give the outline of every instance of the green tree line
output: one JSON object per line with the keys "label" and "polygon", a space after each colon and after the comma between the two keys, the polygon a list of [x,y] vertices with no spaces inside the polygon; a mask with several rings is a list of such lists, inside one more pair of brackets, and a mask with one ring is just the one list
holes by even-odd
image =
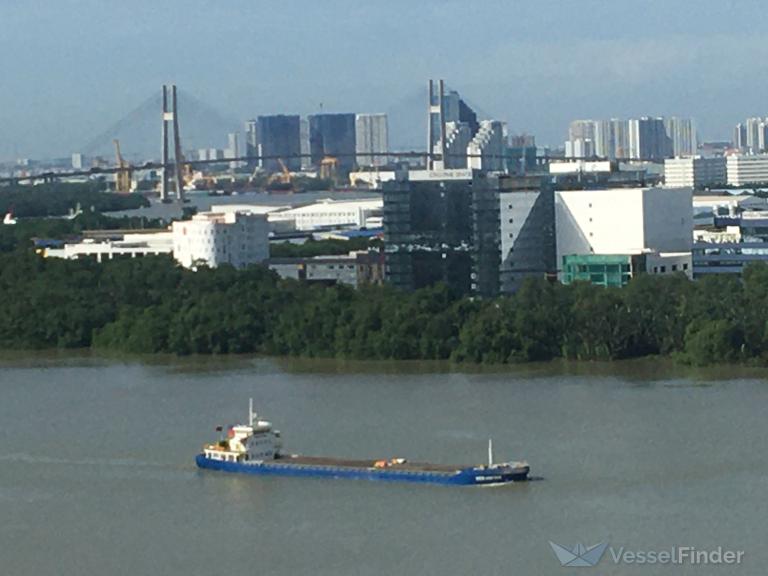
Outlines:
{"label": "green tree line", "polygon": [[167,226],[162,220],[133,216],[113,217],[91,212],[85,212],[73,219],[53,218],[32,218],[19,220],[16,225],[0,225],[0,252],[7,252],[17,250],[26,250],[30,248],[34,239],[50,239],[61,240],[78,237],[86,230],[149,229],[157,229]]}
{"label": "green tree line", "polygon": [[0,187],[0,213],[4,214],[10,211],[18,218],[62,216],[68,215],[79,203],[83,211],[103,212],[128,210],[150,205],[149,201],[143,196],[137,194],[125,195],[104,192],[105,183],[96,181],[84,183],[54,183],[31,186],[19,185]]}
{"label": "green tree line", "polygon": [[286,242],[270,243],[270,256],[274,258],[303,258],[332,255],[345,255],[352,251],[362,251],[383,246],[382,240],[375,238],[352,238],[348,240],[333,239],[317,240],[311,238],[301,244]]}
{"label": "green tree line", "polygon": [[444,285],[406,293],[387,287],[368,286],[356,291],[348,287],[311,285],[280,278],[258,265],[239,272],[227,266],[190,272],[175,265],[169,256],[98,263],[39,258],[22,250],[0,255],[0,296],[5,306],[0,318],[0,348],[17,349],[90,347],[138,353],[211,354],[244,353],[366,359],[443,359],[474,363],[515,363],[563,358],[588,360],[633,358],[652,355],[670,356],[693,364],[768,361],[768,265],[750,264],[741,279],[733,276],[708,277],[693,283],[683,276],[639,276],[621,290],[576,283],[568,286],[530,279],[515,295],[483,300],[456,297]]}

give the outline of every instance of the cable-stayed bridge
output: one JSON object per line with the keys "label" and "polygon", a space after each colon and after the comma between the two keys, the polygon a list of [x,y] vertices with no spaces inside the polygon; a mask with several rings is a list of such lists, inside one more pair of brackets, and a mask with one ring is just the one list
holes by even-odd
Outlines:
{"label": "cable-stayed bridge", "polygon": [[[87,156],[99,156],[111,158],[114,154],[113,140],[118,139],[125,157],[130,160],[153,158],[159,158],[161,149],[161,125],[162,95],[159,91],[152,94],[127,114],[84,144],[80,151]],[[226,141],[227,134],[240,131],[240,122],[221,113],[211,106],[186,91],[179,90],[179,112],[184,150],[213,147],[213,143]]]}

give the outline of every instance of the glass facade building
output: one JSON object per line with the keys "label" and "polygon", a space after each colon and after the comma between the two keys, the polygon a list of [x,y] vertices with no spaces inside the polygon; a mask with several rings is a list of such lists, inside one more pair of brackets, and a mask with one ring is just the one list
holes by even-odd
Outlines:
{"label": "glass facade building", "polygon": [[565,285],[580,281],[608,287],[621,287],[626,285],[637,273],[645,270],[645,255],[597,255],[592,254],[588,255],[567,255],[562,258],[563,273],[562,280]]}
{"label": "glass facade building", "polygon": [[356,115],[352,113],[345,113],[341,114],[320,114],[308,116],[309,128],[309,147],[312,164],[318,167],[325,157],[337,158],[339,169],[348,172],[355,167],[356,145]]}
{"label": "glass facade building", "polygon": [[404,290],[412,290],[442,282],[459,294],[496,295],[499,290],[499,241],[498,182],[495,177],[488,178],[482,173],[476,173],[471,181],[441,181],[409,182],[406,178],[386,183],[383,188],[384,212],[384,237],[386,257],[385,274],[388,283]]}
{"label": "glass facade building", "polygon": [[277,172],[281,170],[280,159],[290,171],[297,171],[301,169],[301,160],[299,156],[301,152],[300,139],[300,117],[296,115],[276,115],[272,116],[258,116],[258,138],[260,155],[271,157],[262,161],[262,167],[269,172]]}

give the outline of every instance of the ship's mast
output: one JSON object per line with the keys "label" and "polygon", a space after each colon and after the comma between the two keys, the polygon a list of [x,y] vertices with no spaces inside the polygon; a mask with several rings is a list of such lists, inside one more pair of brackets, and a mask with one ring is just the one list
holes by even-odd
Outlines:
{"label": "ship's mast", "polygon": [[249,417],[248,421],[250,427],[251,426],[253,425],[254,414],[253,411],[253,398],[249,398]]}
{"label": "ship's mast", "polygon": [[493,443],[491,438],[489,438],[488,445],[488,466],[491,467],[493,466]]}

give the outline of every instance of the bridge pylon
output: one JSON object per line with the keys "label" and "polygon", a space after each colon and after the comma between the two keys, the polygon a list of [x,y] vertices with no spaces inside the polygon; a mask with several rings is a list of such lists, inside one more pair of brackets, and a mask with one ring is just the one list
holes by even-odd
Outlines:
{"label": "bridge pylon", "polygon": [[170,182],[171,178],[169,152],[170,145],[169,138],[169,128],[172,132],[174,151],[173,176],[175,183],[175,198],[179,203],[184,203],[184,183],[182,174],[183,166],[183,158],[180,137],[178,114],[177,89],[175,84],[162,86],[162,140],[161,144],[162,152],[161,186],[160,195],[161,201],[165,203],[170,202]]}

